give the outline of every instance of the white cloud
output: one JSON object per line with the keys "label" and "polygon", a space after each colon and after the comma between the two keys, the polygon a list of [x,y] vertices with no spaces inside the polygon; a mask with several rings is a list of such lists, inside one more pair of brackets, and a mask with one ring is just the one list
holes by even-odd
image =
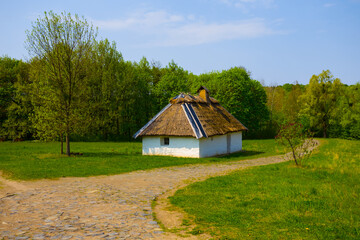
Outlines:
{"label": "white cloud", "polygon": [[327,3],[323,5],[323,6],[327,8],[332,7],[336,5],[335,3]]}
{"label": "white cloud", "polygon": [[162,44],[170,46],[181,45],[197,45],[206,43],[217,42],[227,40],[253,38],[261,37],[267,35],[276,34],[277,32],[267,27],[263,19],[251,19],[244,21],[237,21],[225,23],[196,23],[186,24],[177,28],[173,29],[169,29],[166,40]]}
{"label": "white cloud", "polygon": [[[150,11],[148,12],[136,13],[124,19],[104,20],[93,20],[94,25],[99,27],[100,30],[106,30],[120,32],[125,30],[134,36],[143,36],[138,38],[145,42],[140,43],[141,45],[162,46],[173,46],[196,45],[208,43],[219,42],[226,40],[256,38],[276,34],[282,34],[283,32],[275,30],[272,27],[279,25],[279,21],[274,21],[268,24],[263,18],[254,18],[240,21],[218,22],[208,22],[200,20],[193,15],[186,16],[171,14],[165,11]],[[252,0],[244,0],[247,1],[254,1]]]}
{"label": "white cloud", "polygon": [[184,17],[180,15],[175,15],[169,14],[164,11],[150,11],[148,12],[138,12],[133,14],[126,19],[104,20],[92,20],[93,24],[103,29],[117,30],[126,29],[130,29],[135,27],[140,28],[147,28],[157,26],[167,25],[173,23],[184,21]]}
{"label": "white cloud", "polygon": [[238,8],[245,12],[247,12],[251,9],[259,7],[263,7],[267,8],[272,7],[275,5],[274,0],[217,0],[220,1],[220,2],[229,6]]}

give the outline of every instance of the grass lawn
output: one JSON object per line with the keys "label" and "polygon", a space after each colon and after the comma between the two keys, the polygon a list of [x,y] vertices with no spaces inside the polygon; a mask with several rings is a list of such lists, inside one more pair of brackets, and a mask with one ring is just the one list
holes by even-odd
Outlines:
{"label": "grass lawn", "polygon": [[0,169],[5,176],[15,179],[20,179],[24,180],[48,178],[55,178],[73,176],[78,177],[116,174],[138,170],[142,170],[163,167],[188,164],[236,161],[246,159],[282,154],[283,152],[278,149],[274,140],[243,140],[243,148],[247,152],[236,153],[228,156],[198,159],[192,158],[181,158],[157,156],[141,156],[141,143],[135,142],[136,143],[94,142],[75,142],[71,143],[71,150],[75,152],[82,152],[83,156],[75,156],[69,157],[59,154],[60,143],[56,142],[51,142],[47,143],[41,142],[0,142]]}
{"label": "grass lawn", "polygon": [[257,167],[241,171],[225,176],[211,178],[203,182],[196,183],[176,192],[175,196],[171,197],[171,203],[184,209],[198,226],[195,232],[204,231],[212,234],[215,239],[360,239],[360,141],[354,141],[335,139],[322,140],[322,144],[317,152],[298,169],[292,161],[274,165]]}

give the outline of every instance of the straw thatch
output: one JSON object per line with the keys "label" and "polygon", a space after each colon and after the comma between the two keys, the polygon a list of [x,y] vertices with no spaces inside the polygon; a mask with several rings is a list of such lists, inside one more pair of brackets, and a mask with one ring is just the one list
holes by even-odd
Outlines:
{"label": "straw thatch", "polygon": [[222,135],[233,132],[237,132],[247,130],[247,128],[242,124],[224,108],[220,105],[218,101],[209,96],[209,92],[205,87],[201,87],[198,91],[200,96],[195,96],[183,93],[171,99],[169,104],[158,114],[133,136],[136,137],[143,136],[186,136],[199,138],[204,137],[210,137],[216,135]]}

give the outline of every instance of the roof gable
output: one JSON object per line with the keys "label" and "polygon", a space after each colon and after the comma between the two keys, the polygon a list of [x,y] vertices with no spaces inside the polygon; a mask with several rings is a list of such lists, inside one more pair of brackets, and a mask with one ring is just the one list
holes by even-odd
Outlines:
{"label": "roof gable", "polygon": [[139,136],[184,136],[197,137],[189,123],[181,104],[169,104],[169,106],[164,108],[161,113],[157,115],[152,119],[141,129],[133,136],[135,138]]}

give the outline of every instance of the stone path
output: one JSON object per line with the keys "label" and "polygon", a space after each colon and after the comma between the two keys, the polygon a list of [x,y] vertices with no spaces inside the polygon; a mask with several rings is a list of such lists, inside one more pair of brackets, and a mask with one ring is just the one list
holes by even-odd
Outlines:
{"label": "stone path", "polygon": [[163,233],[157,222],[153,220],[151,204],[153,200],[160,195],[184,185],[184,180],[188,185],[192,182],[202,180],[212,176],[227,174],[231,171],[253,166],[272,164],[286,160],[280,156],[262,158],[230,163],[203,165],[194,165],[164,168],[145,171],[140,171],[111,176],[106,176],[82,178],[65,178],[57,180],[48,180],[17,182],[1,179],[3,189],[0,192],[0,238],[5,239],[168,239],[168,233]]}

